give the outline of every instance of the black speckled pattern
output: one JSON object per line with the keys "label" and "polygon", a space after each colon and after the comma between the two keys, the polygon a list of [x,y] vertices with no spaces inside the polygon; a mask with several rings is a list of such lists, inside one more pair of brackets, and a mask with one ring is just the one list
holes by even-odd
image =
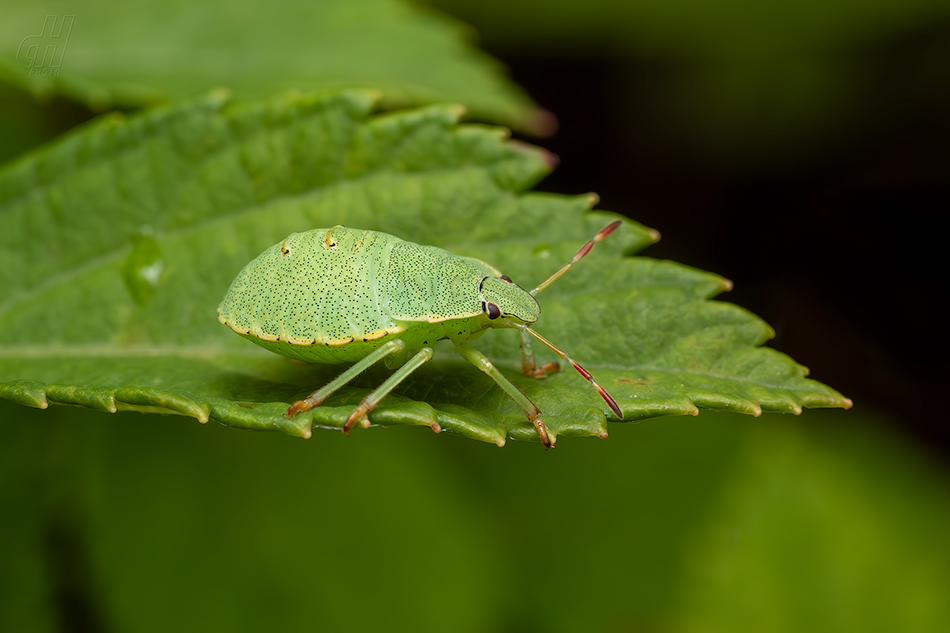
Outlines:
{"label": "black speckled pattern", "polygon": [[338,226],[292,234],[280,243],[266,250],[239,273],[219,307],[220,321],[238,332],[269,342],[281,341],[296,345],[344,345],[352,341],[376,340],[402,330],[412,321],[438,322],[483,314],[482,302],[478,290],[483,277],[496,277],[499,273],[483,262],[454,255],[437,247],[417,245],[388,234]]}

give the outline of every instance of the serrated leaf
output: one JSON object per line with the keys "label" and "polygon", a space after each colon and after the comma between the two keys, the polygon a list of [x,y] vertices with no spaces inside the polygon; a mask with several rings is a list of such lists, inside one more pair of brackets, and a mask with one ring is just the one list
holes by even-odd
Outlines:
{"label": "serrated leaf", "polygon": [[[255,347],[218,323],[214,310],[235,275],[253,257],[291,232],[339,224],[382,231],[488,261],[526,287],[544,279],[612,218],[603,212],[585,213],[596,198],[523,193],[554,164],[545,151],[508,141],[501,129],[458,124],[459,108],[441,106],[373,116],[373,93],[349,91],[231,103],[218,93],[130,118],[107,117],[0,173],[0,289],[0,397],[43,409],[51,403],[75,404],[104,411],[131,410],[182,414],[244,428],[309,436],[311,427],[341,428],[350,409],[389,373],[376,367],[311,411],[287,420],[286,407],[337,375],[339,367],[298,364]],[[802,407],[850,405],[839,393],[804,377],[806,371],[785,355],[759,346],[772,335],[768,325],[741,308],[709,299],[729,285],[719,277],[669,262],[625,257],[655,241],[655,232],[628,221],[578,266],[539,296],[543,312],[536,329],[590,369],[624,409],[625,421],[696,412],[698,407],[758,414],[763,410],[799,413]],[[489,378],[457,357],[450,347],[436,347],[437,359],[415,373],[368,416],[375,425],[426,425],[501,445],[509,438],[535,440],[538,436],[519,408]],[[490,332],[474,342],[540,407],[552,435],[606,435],[606,406],[586,381],[567,370],[539,381],[522,376],[515,332]]]}
{"label": "serrated leaf", "polygon": [[197,95],[222,85],[241,97],[261,97],[293,89],[303,90],[366,86],[380,89],[387,107],[402,107],[444,101],[463,103],[477,117],[527,130],[544,131],[548,116],[534,106],[523,91],[503,76],[500,64],[468,43],[473,34],[463,25],[443,15],[396,0],[325,0],[282,3],[279,7],[259,0],[238,3],[216,0],[200,3],[149,0],[119,5],[105,1],[85,2],[79,10],[73,3],[45,0],[41,3],[14,0],[5,4],[0,30],[0,78],[41,95],[57,90],[101,110],[111,105],[135,106]]}

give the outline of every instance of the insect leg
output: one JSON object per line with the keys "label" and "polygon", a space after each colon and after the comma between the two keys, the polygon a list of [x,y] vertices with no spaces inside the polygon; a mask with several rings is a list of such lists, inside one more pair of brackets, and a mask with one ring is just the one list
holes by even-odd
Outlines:
{"label": "insect leg", "polygon": [[550,372],[552,373],[560,370],[560,365],[556,361],[548,362],[540,367],[537,367],[533,350],[531,338],[527,332],[519,331],[519,344],[522,356],[522,371],[524,375],[536,378],[543,378]]}
{"label": "insect leg", "polygon": [[324,401],[327,397],[384,357],[391,354],[400,352],[405,349],[405,343],[399,339],[392,339],[372,352],[367,356],[356,363],[331,382],[314,392],[306,399],[293,403],[287,411],[287,415],[292,418],[297,414],[314,408]]}
{"label": "insect leg", "polygon": [[554,443],[550,437],[543,421],[540,417],[541,413],[537,406],[529,399],[496,368],[486,356],[477,350],[463,345],[457,345],[456,350],[463,358],[491,377],[524,411],[530,421],[535,427],[542,441],[547,448],[552,447]]}
{"label": "insect leg", "polygon": [[[434,357],[432,347],[424,347],[412,357],[377,388],[364,398],[349,416],[343,428],[344,433],[348,434],[353,425],[370,411],[387,395],[417,368]],[[441,429],[434,425],[433,429],[437,432]]]}

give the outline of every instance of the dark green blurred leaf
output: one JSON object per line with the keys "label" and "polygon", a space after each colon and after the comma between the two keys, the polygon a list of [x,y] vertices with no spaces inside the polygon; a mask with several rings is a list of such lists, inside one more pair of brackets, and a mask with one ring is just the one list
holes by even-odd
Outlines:
{"label": "dark green blurred leaf", "polygon": [[[505,79],[498,63],[468,43],[473,34],[456,21],[396,0],[330,0],[271,3],[260,0],[193,2],[151,0],[131,3],[85,2],[80,7],[71,2],[12,0],[5,3],[0,32],[0,78],[41,95],[59,91],[100,110],[115,105],[130,107],[199,94],[221,85],[242,97],[260,97],[292,89],[308,90],[336,87],[370,86],[381,89],[385,106],[397,107],[443,101],[463,103],[474,116],[528,130],[544,131],[549,122],[522,91]],[[47,15],[57,19],[43,30]],[[60,47],[46,52],[48,45]]]}
{"label": "dark green blurred leaf", "polygon": [[[102,422],[93,412],[63,407],[44,412],[0,404],[0,535],[7,546],[0,572],[0,630],[53,631],[68,605],[57,600],[56,587],[86,599],[109,630],[137,633],[174,630],[283,631],[337,630],[572,631],[801,631],[883,630],[944,631],[949,625],[946,602],[950,556],[944,535],[950,499],[946,472],[861,412],[815,412],[804,418],[715,414],[617,427],[610,442],[573,442],[567,450],[545,452],[517,442],[503,452],[471,442],[447,442],[426,432],[377,431],[353,441],[335,433],[308,443],[123,413]],[[61,563],[43,535],[57,532],[56,522],[72,531],[87,564],[77,586],[47,572]]]}
{"label": "dark green blurred leaf", "polygon": [[685,615],[672,630],[721,632],[744,631],[903,631],[924,633],[946,629],[950,623],[950,546],[944,534],[950,521],[950,477],[924,454],[882,430],[881,421],[866,416],[844,422],[830,413],[817,414],[813,425],[766,424],[750,430],[741,454],[705,522],[682,552],[684,582],[676,612]]}
{"label": "dark green blurred leaf", "polygon": [[[128,119],[109,117],[0,173],[0,204],[5,231],[0,237],[0,397],[43,409],[51,403],[76,404],[103,411],[134,410],[177,413],[240,427],[309,436],[311,426],[341,427],[352,407],[385,376],[385,368],[370,371],[317,408],[288,421],[285,407],[336,376],[337,366],[300,366],[249,344],[218,324],[214,310],[236,273],[259,252],[295,231],[338,224],[381,231],[489,261],[527,288],[544,279],[612,218],[604,213],[583,214],[594,198],[520,193],[550,170],[551,158],[543,151],[506,140],[501,129],[457,125],[458,109],[444,106],[371,117],[371,93],[345,92],[229,104],[218,94]],[[804,369],[780,353],[758,347],[772,335],[767,325],[739,307],[706,300],[728,286],[721,278],[668,262],[621,256],[652,243],[655,233],[628,221],[574,270],[540,296],[544,312],[536,329],[591,369],[624,409],[626,422],[664,415],[697,414],[697,406],[757,415],[764,410],[800,413],[802,407],[850,405],[839,393],[806,378]],[[501,445],[507,438],[538,439],[519,408],[491,380],[441,347],[436,361],[418,371],[369,415],[374,424],[425,424]],[[587,382],[570,371],[539,380],[523,377],[514,332],[491,332],[476,342],[540,408],[553,435],[606,435],[606,406]]]}

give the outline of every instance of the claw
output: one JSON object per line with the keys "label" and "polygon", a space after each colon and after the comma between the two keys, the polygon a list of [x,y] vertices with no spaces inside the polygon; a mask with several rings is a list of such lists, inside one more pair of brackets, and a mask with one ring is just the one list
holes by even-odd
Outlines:
{"label": "claw", "polygon": [[286,413],[286,416],[292,419],[298,414],[302,412],[307,411],[315,407],[319,403],[311,403],[310,398],[294,402],[288,409]]}
{"label": "claw", "polygon": [[541,367],[536,367],[532,369],[523,368],[523,372],[526,376],[538,379],[545,378],[548,373],[555,373],[560,371],[560,364],[554,360],[543,364]]}
{"label": "claw", "polygon": [[351,430],[357,421],[361,421],[361,426],[365,429],[368,423],[364,425],[361,420],[365,415],[366,411],[364,411],[362,406],[358,406],[349,416],[343,427],[342,431],[348,436]]}
{"label": "claw", "polygon": [[554,444],[549,435],[545,424],[540,418],[536,418],[532,420],[532,422],[538,432],[541,440],[547,449],[553,448]]}

